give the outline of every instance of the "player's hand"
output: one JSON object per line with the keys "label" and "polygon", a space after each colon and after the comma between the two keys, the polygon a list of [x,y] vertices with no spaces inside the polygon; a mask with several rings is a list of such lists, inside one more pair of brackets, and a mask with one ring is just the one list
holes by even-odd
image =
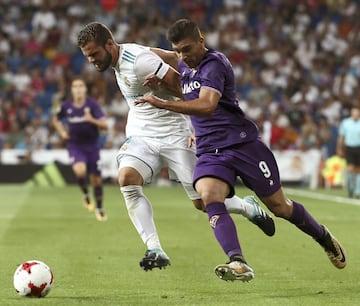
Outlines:
{"label": "player's hand", "polygon": [[93,117],[91,114],[90,108],[88,107],[87,106],[84,110],[84,119],[89,122],[92,122],[94,118]]}
{"label": "player's hand", "polygon": [[161,79],[155,75],[150,75],[152,76],[147,77],[144,83],[143,82],[143,86],[147,86],[148,87],[152,90],[155,91],[159,90],[163,83]]}
{"label": "player's hand", "polygon": [[65,141],[69,140],[70,138],[68,133],[66,132],[68,131],[62,131],[60,134],[61,139]]}
{"label": "player's hand", "polygon": [[150,95],[146,95],[141,98],[140,98],[133,103],[136,105],[142,104],[144,103],[148,103],[156,107],[161,108],[162,108],[162,106],[166,101],[157,97],[153,96],[155,95],[148,94]]}
{"label": "player's hand", "polygon": [[195,144],[196,139],[194,134],[192,134],[188,139],[188,146],[189,148],[192,147],[193,144]]}

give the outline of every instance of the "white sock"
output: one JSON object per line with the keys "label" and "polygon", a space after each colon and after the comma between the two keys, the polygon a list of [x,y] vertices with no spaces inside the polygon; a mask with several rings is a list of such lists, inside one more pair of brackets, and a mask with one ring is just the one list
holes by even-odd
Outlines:
{"label": "white sock", "polygon": [[162,249],[154,222],[152,206],[142,191],[142,186],[136,185],[127,185],[129,186],[119,187],[122,193],[126,204],[129,216],[132,222],[144,243],[146,244],[148,249],[152,249],[157,248]]}
{"label": "white sock", "polygon": [[240,198],[236,195],[231,198],[227,198],[224,203],[226,208],[229,213],[234,213],[243,215],[245,218],[250,219],[254,216],[255,212],[253,205],[248,203],[241,198]]}

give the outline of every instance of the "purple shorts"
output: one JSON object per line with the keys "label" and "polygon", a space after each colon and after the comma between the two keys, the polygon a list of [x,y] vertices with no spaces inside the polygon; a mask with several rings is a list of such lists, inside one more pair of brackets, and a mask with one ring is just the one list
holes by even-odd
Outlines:
{"label": "purple shorts", "polygon": [[254,191],[258,196],[263,197],[272,195],[281,188],[281,184],[278,167],[274,156],[270,149],[259,139],[254,141],[219,150],[215,152],[201,154],[198,159],[195,169],[193,179],[194,189],[196,181],[203,177],[216,177],[228,183],[231,189],[230,193],[228,197],[234,196],[234,187],[236,183],[237,177],[240,177],[245,186]]}
{"label": "purple shorts", "polygon": [[68,146],[68,150],[70,158],[72,165],[76,164],[74,163],[82,162],[86,164],[87,171],[89,174],[100,175],[101,175],[101,172],[99,166],[100,156],[100,152],[97,146],[78,146],[70,145],[72,146]]}

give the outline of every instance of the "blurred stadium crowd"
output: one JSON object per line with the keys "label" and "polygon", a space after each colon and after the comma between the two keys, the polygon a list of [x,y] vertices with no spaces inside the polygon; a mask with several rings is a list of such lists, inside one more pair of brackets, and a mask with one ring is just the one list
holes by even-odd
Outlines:
{"label": "blurred stadium crowd", "polygon": [[265,141],[275,150],[320,148],[325,158],[334,154],[339,121],[348,114],[349,107],[360,100],[360,0],[178,0],[0,0],[0,148],[19,148],[28,150],[60,148],[64,146],[50,124],[50,119],[53,101],[68,97],[70,80],[75,75],[81,75],[87,82],[90,95],[97,98],[110,118],[111,128],[103,137],[101,147],[118,149],[124,140],[124,126],[128,109],[118,89],[111,69],[101,74],[87,63],[77,46],[77,34],[84,24],[95,20],[107,24],[113,31],[118,42],[132,42],[170,49],[166,37],[166,28],[178,18],[190,18],[197,22],[205,35],[208,47],[220,50],[226,54],[232,62],[236,75],[238,95],[242,108],[260,126]]}

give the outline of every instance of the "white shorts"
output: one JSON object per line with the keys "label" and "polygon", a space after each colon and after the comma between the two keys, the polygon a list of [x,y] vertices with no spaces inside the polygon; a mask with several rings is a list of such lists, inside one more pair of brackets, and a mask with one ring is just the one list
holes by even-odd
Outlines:
{"label": "white shorts", "polygon": [[199,195],[194,189],[192,185],[193,179],[193,173],[197,158],[195,154],[195,149],[188,147],[188,136],[168,136],[159,138],[153,137],[129,137],[120,149],[116,157],[119,170],[125,167],[131,167],[137,170],[141,175],[146,184],[151,183],[153,179],[163,167],[168,167],[170,179],[179,181],[183,186],[187,194],[190,199],[200,199]]}

